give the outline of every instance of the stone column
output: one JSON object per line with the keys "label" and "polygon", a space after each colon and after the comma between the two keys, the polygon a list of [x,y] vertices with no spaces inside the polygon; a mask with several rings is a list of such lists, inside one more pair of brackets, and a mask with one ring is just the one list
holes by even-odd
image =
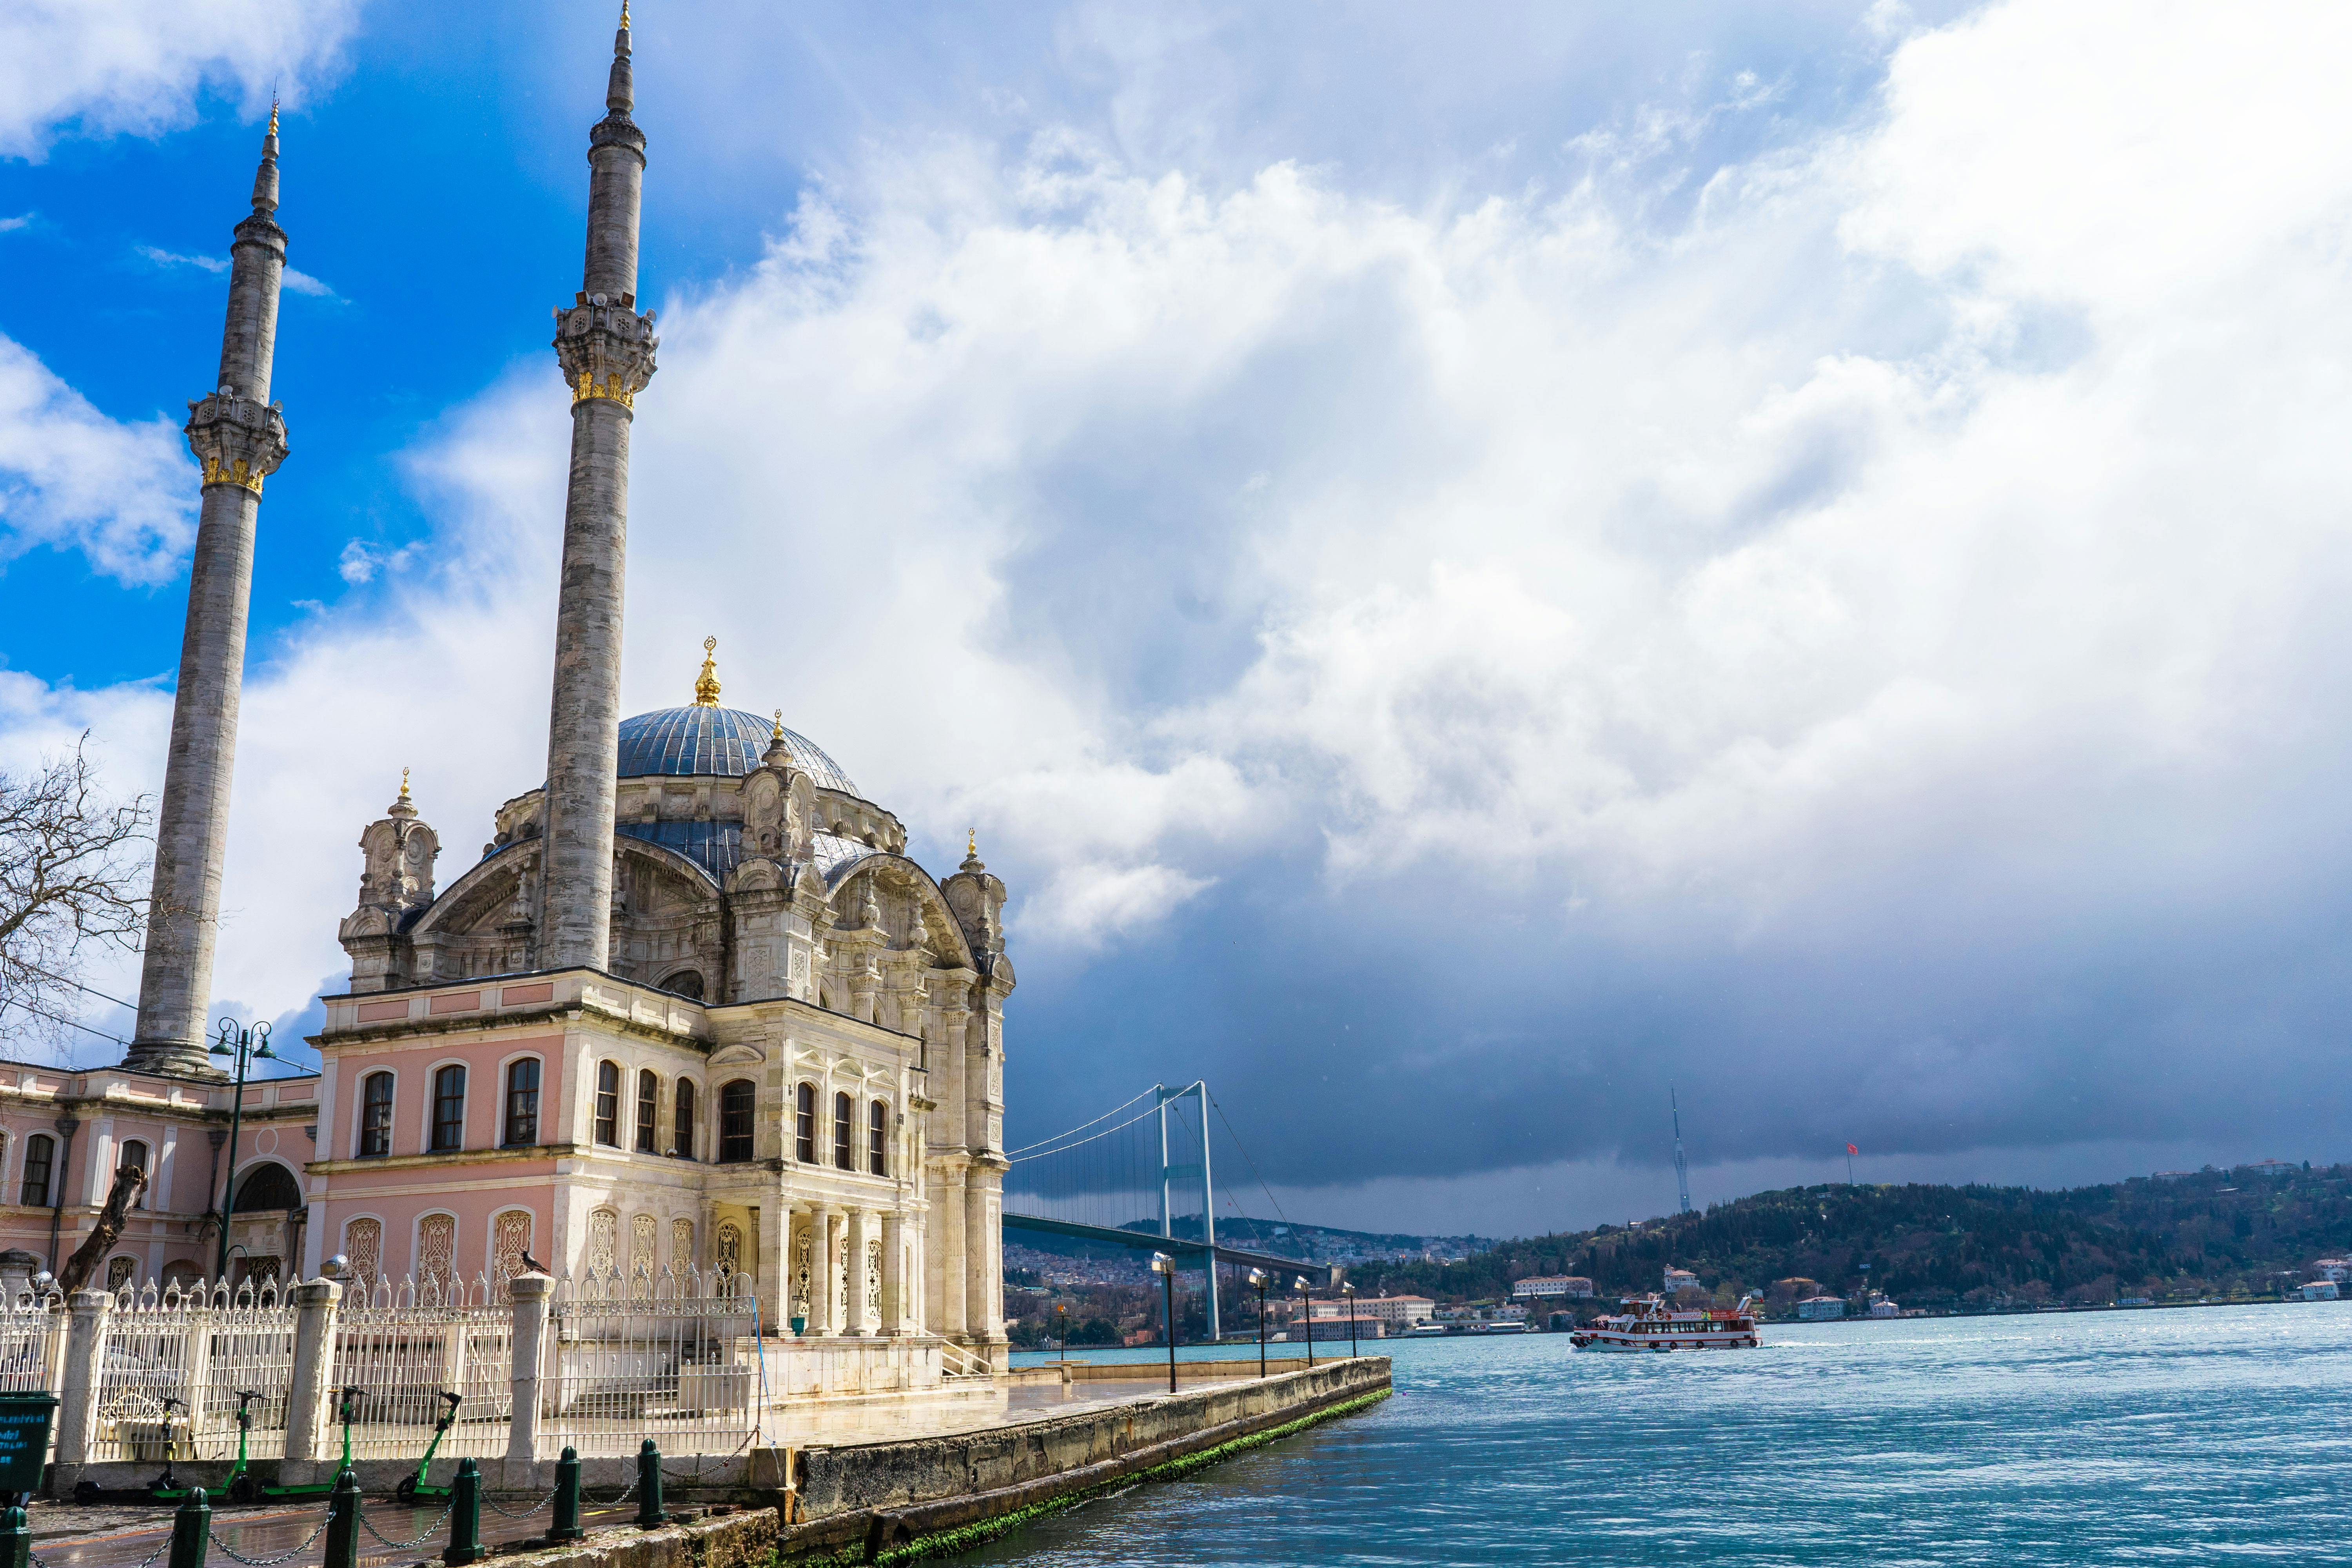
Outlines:
{"label": "stone column", "polygon": [[61,1401],[58,1419],[56,1462],[60,1469],[89,1464],[96,1433],[96,1408],[101,1384],[105,1328],[113,1300],[103,1290],[79,1289],[71,1296],[60,1380]]}
{"label": "stone column", "polygon": [[865,1336],[866,1308],[863,1256],[867,1234],[867,1210],[851,1207],[845,1215],[842,1273],[846,1280],[843,1317],[843,1333],[851,1336]]}
{"label": "stone column", "polygon": [[966,1173],[961,1163],[942,1170],[940,1198],[934,1209],[941,1234],[942,1267],[940,1273],[941,1298],[939,1306],[940,1332],[950,1339],[961,1339],[969,1331],[968,1296]]}
{"label": "stone column", "polygon": [[234,230],[228,303],[218,374],[207,396],[192,402],[184,434],[203,470],[203,490],[163,790],[158,802],[154,863],[135,1034],[123,1064],[134,1071],[217,1078],[204,1044],[214,961],[258,508],[263,481],[288,455],[283,414],[268,400],[286,235],[273,221],[278,193],[275,110],[252,196],[252,213]]}
{"label": "stone column", "polygon": [[881,1299],[878,1304],[881,1335],[895,1337],[908,1332],[907,1313],[908,1285],[905,1254],[907,1233],[903,1215],[894,1210],[882,1215],[881,1232],[883,1264]]}
{"label": "stone column", "polygon": [[554,679],[551,696],[539,967],[606,967],[608,963],[630,427],[635,396],[655,372],[654,312],[635,310],[639,197],[646,140],[633,121],[628,30],[617,34],[605,117],[591,132],[592,183],[584,281],[573,306],[556,310],[555,350],[572,395],[573,422],[560,584]]}
{"label": "stone column", "polygon": [[835,1326],[836,1264],[833,1231],[835,1211],[828,1205],[817,1205],[811,1214],[813,1260],[811,1286],[811,1327],[819,1336],[830,1335],[837,1331]]}
{"label": "stone column", "polygon": [[298,1283],[289,1293],[298,1312],[291,1380],[289,1390],[284,1458],[291,1464],[314,1464],[327,1452],[324,1437],[331,1408],[336,1314],[342,1287],[335,1280],[321,1279]]}
{"label": "stone column", "polygon": [[990,1242],[992,1193],[985,1173],[976,1168],[966,1175],[965,1193],[965,1282],[968,1332],[974,1337],[993,1336],[1001,1332],[1001,1322],[995,1310],[988,1263],[992,1251]]}
{"label": "stone column", "polygon": [[554,1280],[543,1274],[523,1273],[510,1277],[508,1286],[513,1312],[510,1368],[510,1430],[506,1462],[527,1485],[536,1458],[536,1438],[542,1401],[541,1378],[545,1355],[545,1331]]}

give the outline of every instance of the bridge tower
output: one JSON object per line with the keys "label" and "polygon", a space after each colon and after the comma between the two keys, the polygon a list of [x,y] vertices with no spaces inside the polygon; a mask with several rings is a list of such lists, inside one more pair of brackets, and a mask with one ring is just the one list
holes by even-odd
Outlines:
{"label": "bridge tower", "polygon": [[[1213,1203],[1213,1186],[1210,1155],[1209,1100],[1204,1079],[1174,1090],[1156,1084],[1160,1176],[1160,1221],[1162,1237],[1172,1238],[1171,1198],[1175,1182],[1198,1177],[1201,1194],[1206,1280],[1206,1318],[1209,1337],[1213,1342],[1221,1338],[1221,1327]],[[1194,1100],[1199,1115],[1199,1163],[1171,1163],[1169,1107],[1188,1098]]]}

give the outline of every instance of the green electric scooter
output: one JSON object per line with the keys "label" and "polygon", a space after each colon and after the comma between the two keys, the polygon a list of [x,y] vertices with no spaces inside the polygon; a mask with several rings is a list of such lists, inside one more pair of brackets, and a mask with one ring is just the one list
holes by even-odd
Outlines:
{"label": "green electric scooter", "polygon": [[462,1394],[442,1390],[437,1396],[446,1403],[446,1407],[436,1422],[434,1435],[413,1476],[404,1477],[396,1488],[396,1498],[403,1502],[413,1502],[421,1499],[443,1499],[450,1496],[452,1489],[433,1486],[427,1483],[427,1472],[439,1443],[455,1422],[462,1401]]}
{"label": "green electric scooter", "polygon": [[174,1500],[185,1496],[186,1489],[179,1485],[173,1473],[171,1449],[174,1446],[171,1435],[171,1412],[175,1408],[187,1408],[184,1401],[168,1395],[160,1400],[163,1412],[162,1426],[166,1455],[163,1472],[145,1487],[103,1488],[88,1479],[78,1481],[72,1495],[76,1503],[143,1503],[160,1500]]}
{"label": "green electric scooter", "polygon": [[[351,1431],[357,1405],[365,1397],[366,1390],[355,1385],[341,1390],[341,1458],[335,1474],[352,1468]],[[247,1479],[254,1498],[269,1500],[331,1495],[334,1489],[335,1480],[292,1486],[264,1485],[250,1488],[251,1477]]]}
{"label": "green electric scooter", "polygon": [[[259,1396],[258,1391],[236,1391],[239,1401],[236,1417],[240,1430],[236,1458],[231,1471],[214,1490],[233,1501],[248,1502],[254,1500],[254,1481],[248,1475],[248,1438],[252,1419],[249,1408],[250,1403]],[[194,1488],[171,1486],[168,1460],[166,1473],[154,1483],[149,1494],[155,1501],[183,1501]]]}

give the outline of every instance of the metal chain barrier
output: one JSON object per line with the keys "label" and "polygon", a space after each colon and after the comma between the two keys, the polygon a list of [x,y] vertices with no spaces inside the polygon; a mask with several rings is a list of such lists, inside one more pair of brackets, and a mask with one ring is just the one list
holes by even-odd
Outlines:
{"label": "metal chain barrier", "polygon": [[494,1497],[484,1492],[479,1500],[493,1511],[510,1520],[525,1519],[550,1506],[561,1487],[560,1482],[536,1502],[520,1510],[510,1510],[499,1503]]}
{"label": "metal chain barrier", "polygon": [[408,1541],[394,1541],[383,1534],[367,1517],[363,1510],[355,1510],[359,1523],[382,1544],[394,1550],[406,1550],[418,1546],[437,1531],[454,1510],[455,1500],[454,1495],[439,1516],[416,1537]]}
{"label": "metal chain barrier", "polygon": [[[169,1549],[170,1540],[168,1534],[163,1542],[136,1568],[152,1568],[156,1562]],[[52,1568],[37,1553],[31,1552],[28,1548],[27,1558],[37,1568]]]}
{"label": "metal chain barrier", "polygon": [[583,1489],[582,1499],[583,1503],[602,1508],[617,1506],[635,1491],[640,1482],[634,1479],[622,1492],[608,1500],[593,1498]]}
{"label": "metal chain barrier", "polygon": [[[322,1516],[319,1525],[309,1537],[299,1545],[278,1556],[259,1559],[246,1556],[226,1543],[207,1525],[206,1533],[212,1545],[237,1563],[250,1568],[275,1568],[305,1551],[317,1541],[326,1529],[333,1512],[331,1507]],[[140,1568],[148,1568],[148,1564],[142,1564]]]}

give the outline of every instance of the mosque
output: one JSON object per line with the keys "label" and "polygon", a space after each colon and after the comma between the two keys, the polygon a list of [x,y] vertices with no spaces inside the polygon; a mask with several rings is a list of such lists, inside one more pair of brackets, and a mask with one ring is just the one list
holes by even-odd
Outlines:
{"label": "mosque", "polygon": [[205,476],[134,1037],[119,1067],[72,1073],[0,1065],[1,1243],[0,1271],[58,1262],[92,1226],[117,1167],[134,1163],[152,1177],[106,1265],[107,1284],[214,1276],[313,1275],[338,1252],[353,1278],[498,1283],[526,1266],[600,1277],[723,1272],[751,1277],[767,1321],[825,1352],[824,1392],[919,1385],[953,1365],[1002,1364],[1003,1007],[1014,984],[1002,932],[1006,889],[972,851],[941,881],[907,856],[907,830],[822,749],[771,716],[724,706],[713,638],[686,704],[624,719],[618,709],[630,424],[656,369],[656,312],[637,310],[638,214],[646,139],[635,122],[629,22],[624,6],[602,118],[589,133],[591,189],[583,286],[554,311],[554,346],[573,413],[546,780],[499,806],[478,858],[446,878],[440,842],[408,788],[361,832],[358,900],[337,933],[352,964],[348,990],[325,998],[320,1073],[249,1085],[238,1109],[206,1028],[249,586],[263,482],[289,454],[283,409],[268,396],[286,235],[278,226],[278,118],[273,110],[249,216],[236,226],[220,374],[186,427]]}

